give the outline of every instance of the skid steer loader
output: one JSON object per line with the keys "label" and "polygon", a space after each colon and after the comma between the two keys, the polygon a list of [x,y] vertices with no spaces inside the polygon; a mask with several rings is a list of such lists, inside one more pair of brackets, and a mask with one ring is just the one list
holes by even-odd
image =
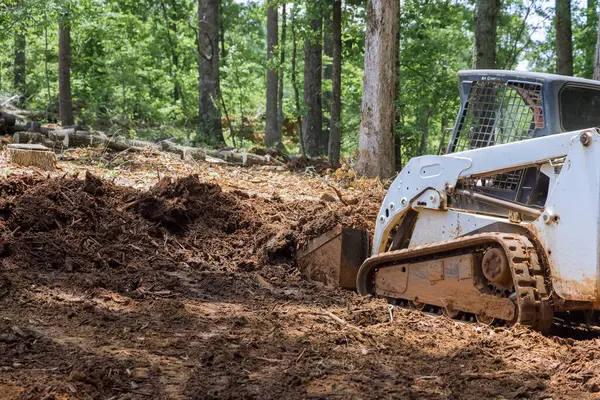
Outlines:
{"label": "skid steer loader", "polygon": [[[355,275],[358,294],[376,296],[420,309],[434,308],[453,318],[468,314],[481,323],[519,323],[540,331],[548,330],[557,314],[575,317],[600,308],[600,129],[600,82],[556,75],[510,71],[477,70],[459,72],[460,109],[446,155],[429,155],[411,159],[391,185],[378,214],[370,258],[343,263],[339,276]],[[332,248],[330,241],[302,255],[299,264],[312,265]],[[365,247],[365,235],[344,236],[340,233],[336,239],[355,242],[334,246],[334,250]],[[327,260],[342,260],[339,255]]]}

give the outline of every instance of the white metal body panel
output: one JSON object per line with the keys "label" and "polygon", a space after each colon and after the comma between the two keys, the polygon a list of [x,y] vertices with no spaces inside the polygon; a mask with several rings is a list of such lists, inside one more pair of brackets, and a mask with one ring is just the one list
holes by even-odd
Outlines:
{"label": "white metal body panel", "polygon": [[419,215],[410,242],[409,247],[413,247],[431,243],[454,239],[473,231],[484,228],[489,225],[499,222],[508,223],[506,219],[467,213],[452,210],[446,211],[424,210]]}
{"label": "white metal body panel", "polygon": [[[554,290],[562,298],[569,300],[592,301],[599,299],[600,239],[600,136],[594,133],[588,147],[583,146],[579,140],[574,140],[555,185],[550,191],[547,201],[544,215],[533,223],[534,230],[547,252]],[[545,215],[548,221],[543,220]]]}

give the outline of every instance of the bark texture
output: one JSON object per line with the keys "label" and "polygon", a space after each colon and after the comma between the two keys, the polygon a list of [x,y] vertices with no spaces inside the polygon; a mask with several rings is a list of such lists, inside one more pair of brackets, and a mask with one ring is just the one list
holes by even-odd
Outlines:
{"label": "bark texture", "polygon": [[199,117],[200,123],[198,135],[195,142],[202,141],[215,145],[225,144],[222,130],[220,112],[218,105],[220,93],[219,70],[219,49],[218,45],[219,23],[219,0],[198,0],[198,57],[199,79]]}
{"label": "bark texture", "polygon": [[572,33],[571,10],[571,0],[556,0],[556,39],[557,61],[557,74],[571,76],[573,75],[573,56]]}
{"label": "bark texture", "polygon": [[593,79],[598,80],[600,80],[600,18],[598,21],[597,35],[596,48],[595,53],[594,66]]}
{"label": "bark texture", "polygon": [[473,63],[473,68],[478,69],[491,69],[496,68],[496,45],[497,41],[496,36],[497,31],[499,0],[477,0],[475,20],[475,45]]}
{"label": "bark texture", "polygon": [[367,6],[367,19],[363,91],[359,144],[359,151],[356,169],[359,174],[370,177],[379,177],[386,179],[394,175],[394,99],[396,90],[397,69],[396,65],[398,46],[396,39],[399,26],[399,2],[395,0],[369,0]]}
{"label": "bark texture", "polygon": [[329,140],[328,157],[331,164],[336,167],[339,166],[341,141],[341,74],[342,60],[341,53],[342,49],[341,28],[341,0],[334,0],[333,4],[332,19],[332,88],[331,111],[331,119]]}
{"label": "bark texture", "polygon": [[[283,110],[284,81],[284,73],[282,68],[279,72],[278,95],[278,104],[277,117],[278,131],[282,135],[284,121]],[[282,67],[285,63],[285,58],[286,54],[285,50],[286,42],[287,24],[286,3],[283,3],[282,8],[282,30],[280,44],[280,64]]]}
{"label": "bark texture", "polygon": [[23,24],[18,24],[16,29],[14,41],[14,86],[18,94],[25,98],[26,95],[26,39],[24,29],[25,29]]}
{"label": "bark texture", "polygon": [[303,125],[302,114],[300,104],[299,86],[297,80],[296,68],[297,66],[297,51],[296,28],[296,23],[295,19],[296,11],[294,8],[292,11],[291,23],[292,43],[291,68],[291,80],[294,92],[294,97],[297,125],[297,131],[300,132],[299,137],[300,150],[303,156],[306,156],[306,154],[303,137]]}
{"label": "bark texture", "polygon": [[70,26],[69,22],[63,19],[59,24],[59,110],[60,119],[63,126],[74,125],[74,120],[72,100],[70,71],[71,59],[71,49]]}
{"label": "bark texture", "polygon": [[322,65],[322,17],[319,8],[312,2],[307,2],[307,11],[313,18],[311,21],[311,31],[305,41],[304,90],[304,99],[306,107],[306,113],[302,125],[302,132],[306,155],[313,158],[322,155],[322,149],[319,142],[322,134],[322,75],[321,71]]}
{"label": "bark texture", "polygon": [[330,116],[332,104],[332,90],[328,88],[328,81],[331,82],[332,78],[333,37],[332,36],[332,12],[334,0],[325,0],[323,3],[324,27],[323,32],[323,53],[325,57],[323,58],[322,77],[323,82],[327,88],[323,90],[323,94],[322,98],[323,102],[323,129],[320,142],[321,152],[326,155],[328,151],[328,146],[331,127],[331,123]]}
{"label": "bark texture", "polygon": [[277,104],[278,104],[278,76],[275,59],[278,42],[278,11],[272,0],[267,0],[267,55],[268,63],[270,67],[267,71],[266,106],[265,147],[273,147],[281,142],[281,130],[278,131]]}
{"label": "bark texture", "polygon": [[593,78],[595,62],[595,51],[596,47],[591,44],[596,42],[598,19],[598,15],[596,11],[598,4],[598,0],[587,0],[586,13],[586,26],[583,38],[585,45],[584,51],[585,63],[583,73],[583,77],[589,79]]}

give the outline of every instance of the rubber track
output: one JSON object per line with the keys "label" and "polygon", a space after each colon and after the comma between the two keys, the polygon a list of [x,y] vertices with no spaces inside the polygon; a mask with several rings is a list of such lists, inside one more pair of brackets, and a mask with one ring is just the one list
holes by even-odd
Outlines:
{"label": "rubber track", "polygon": [[445,257],[450,257],[475,247],[480,248],[484,245],[499,244],[507,254],[517,295],[518,317],[516,322],[542,332],[550,328],[553,320],[553,310],[551,304],[546,298],[548,294],[544,279],[544,270],[535,247],[528,237],[523,235],[499,233],[484,233],[451,240],[383,253],[372,257],[366,260],[358,271],[357,284],[358,293],[364,296],[369,295],[376,295],[369,284],[373,274],[376,270],[401,263],[409,263],[419,258],[443,255]]}

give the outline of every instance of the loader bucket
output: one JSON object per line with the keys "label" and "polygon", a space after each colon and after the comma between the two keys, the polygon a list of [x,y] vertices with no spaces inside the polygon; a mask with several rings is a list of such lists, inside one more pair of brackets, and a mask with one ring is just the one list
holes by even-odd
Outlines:
{"label": "loader bucket", "polygon": [[358,270],[368,256],[369,242],[369,236],[366,230],[343,227],[339,225],[313,240],[297,253],[297,264],[305,279],[320,282],[331,287],[337,286],[347,289],[355,290]]}

